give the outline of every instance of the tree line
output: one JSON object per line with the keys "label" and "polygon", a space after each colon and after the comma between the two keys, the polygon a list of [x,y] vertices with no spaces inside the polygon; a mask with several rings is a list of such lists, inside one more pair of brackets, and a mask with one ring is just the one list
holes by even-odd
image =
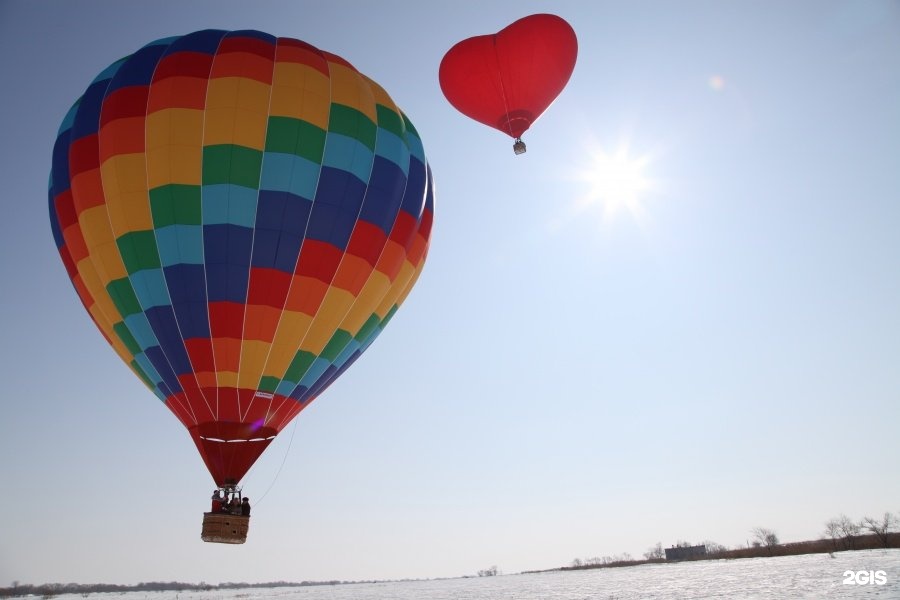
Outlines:
{"label": "tree line", "polygon": [[[826,521],[821,539],[781,544],[776,531],[765,527],[755,527],[750,530],[751,537],[746,544],[730,548],[711,540],[706,540],[697,545],[706,547],[706,556],[694,557],[688,560],[727,558],[742,558],[758,556],[772,556],[881,548],[900,548],[900,516],[886,511],[879,519],[868,516],[856,521],[843,514]],[[629,566],[651,562],[661,562],[666,560],[665,549],[660,541],[643,553],[643,560],[636,559],[627,553],[611,556],[584,558],[575,558],[568,566],[557,568],[561,570]],[[672,547],[692,547],[696,544],[679,539]]]}
{"label": "tree line", "polygon": [[218,584],[174,582],[142,582],[135,585],[125,585],[96,583],[90,584],[66,583],[52,583],[36,585],[28,584],[22,584],[18,581],[13,581],[10,587],[0,589],[0,598],[31,596],[38,596],[45,599],[64,594],[79,594],[85,597],[93,593],[124,592],[202,591],[233,589],[283,587],[294,587],[332,585],[369,582],[331,581],[313,581],[291,582],[282,581],[261,583],[231,582]]}

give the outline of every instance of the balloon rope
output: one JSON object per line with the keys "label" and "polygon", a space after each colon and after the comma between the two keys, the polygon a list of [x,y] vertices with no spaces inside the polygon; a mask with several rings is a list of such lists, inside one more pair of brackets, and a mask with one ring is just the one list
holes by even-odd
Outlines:
{"label": "balloon rope", "polygon": [[281,463],[272,481],[269,486],[261,496],[254,502],[254,506],[258,506],[259,504],[266,496],[272,488],[277,480],[286,462],[294,437],[297,425],[297,421],[295,418],[289,443]]}

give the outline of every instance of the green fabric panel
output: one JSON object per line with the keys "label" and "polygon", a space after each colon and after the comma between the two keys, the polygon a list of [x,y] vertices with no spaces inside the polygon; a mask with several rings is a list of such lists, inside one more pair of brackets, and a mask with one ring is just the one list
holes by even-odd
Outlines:
{"label": "green fabric panel", "polygon": [[306,351],[298,351],[286,373],[284,379],[295,384],[299,382],[304,374],[306,373],[316,357],[314,354]]}
{"label": "green fabric panel", "polygon": [[259,386],[259,391],[273,393],[275,392],[280,381],[277,377],[265,376],[261,378]]}
{"label": "green fabric panel", "polygon": [[387,325],[396,313],[399,308],[399,305],[395,304],[389,311],[387,315],[383,320],[381,324],[382,329],[387,326]]}
{"label": "green fabric panel", "polygon": [[133,360],[130,364],[132,368],[143,382],[146,386],[152,390],[156,387],[154,384],[146,374],[137,362]]}
{"label": "green fabric panel", "polygon": [[337,358],[350,341],[353,338],[349,332],[339,329],[335,333],[322,352],[321,357],[326,359],[333,364]]}
{"label": "green fabric panel", "polygon": [[201,187],[193,185],[171,184],[152,189],[149,192],[152,216],[155,229],[175,224],[194,225],[201,225]]}
{"label": "green fabric panel", "polygon": [[322,163],[326,136],[325,131],[305,121],[286,117],[272,116],[269,119],[265,151],[270,152],[276,152],[296,155],[318,164]]}
{"label": "green fabric panel", "polygon": [[141,347],[123,322],[119,322],[113,326],[113,330],[132,355],[136,355],[142,352]]}
{"label": "green fabric panel", "polygon": [[402,139],[403,137],[403,122],[400,116],[396,112],[389,108],[380,104],[376,106],[377,110],[378,124],[379,127],[393,133]]}
{"label": "green fabric panel", "polygon": [[413,134],[417,137],[420,137],[416,129],[412,123],[404,113],[403,118],[407,132]]}
{"label": "green fabric panel", "polygon": [[258,189],[263,152],[257,150],[236,145],[210,145],[203,148],[203,170],[202,179],[203,185],[226,184],[233,184],[253,189]]}
{"label": "green fabric panel", "polygon": [[154,231],[150,230],[134,231],[123,235],[117,239],[117,245],[128,274],[132,274],[145,269],[160,268],[159,254]]}
{"label": "green fabric panel", "polygon": [[131,284],[128,278],[124,278],[115,280],[109,283],[106,288],[108,294],[123,318],[141,312],[141,307],[135,295]]}
{"label": "green fabric panel", "polygon": [[329,120],[329,132],[342,134],[358,140],[374,152],[377,126],[362,113],[355,109],[339,104],[332,104]]}
{"label": "green fabric panel", "polygon": [[366,321],[358,333],[354,336],[356,340],[362,343],[367,340],[372,333],[379,327],[380,319],[374,312]]}

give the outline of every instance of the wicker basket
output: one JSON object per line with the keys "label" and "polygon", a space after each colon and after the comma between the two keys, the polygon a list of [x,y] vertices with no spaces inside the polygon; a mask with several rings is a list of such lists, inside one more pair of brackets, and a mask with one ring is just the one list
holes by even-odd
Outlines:
{"label": "wicker basket", "polygon": [[250,516],[235,515],[224,513],[208,513],[204,513],[201,538],[205,542],[236,544],[241,544],[245,542],[249,527]]}

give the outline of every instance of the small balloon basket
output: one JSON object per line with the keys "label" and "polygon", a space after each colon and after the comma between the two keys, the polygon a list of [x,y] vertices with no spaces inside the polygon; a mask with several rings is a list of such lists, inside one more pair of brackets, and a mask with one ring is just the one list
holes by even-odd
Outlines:
{"label": "small balloon basket", "polygon": [[243,544],[246,540],[249,527],[250,516],[235,515],[226,513],[219,513],[205,512],[203,519],[201,538],[204,542],[235,544]]}

